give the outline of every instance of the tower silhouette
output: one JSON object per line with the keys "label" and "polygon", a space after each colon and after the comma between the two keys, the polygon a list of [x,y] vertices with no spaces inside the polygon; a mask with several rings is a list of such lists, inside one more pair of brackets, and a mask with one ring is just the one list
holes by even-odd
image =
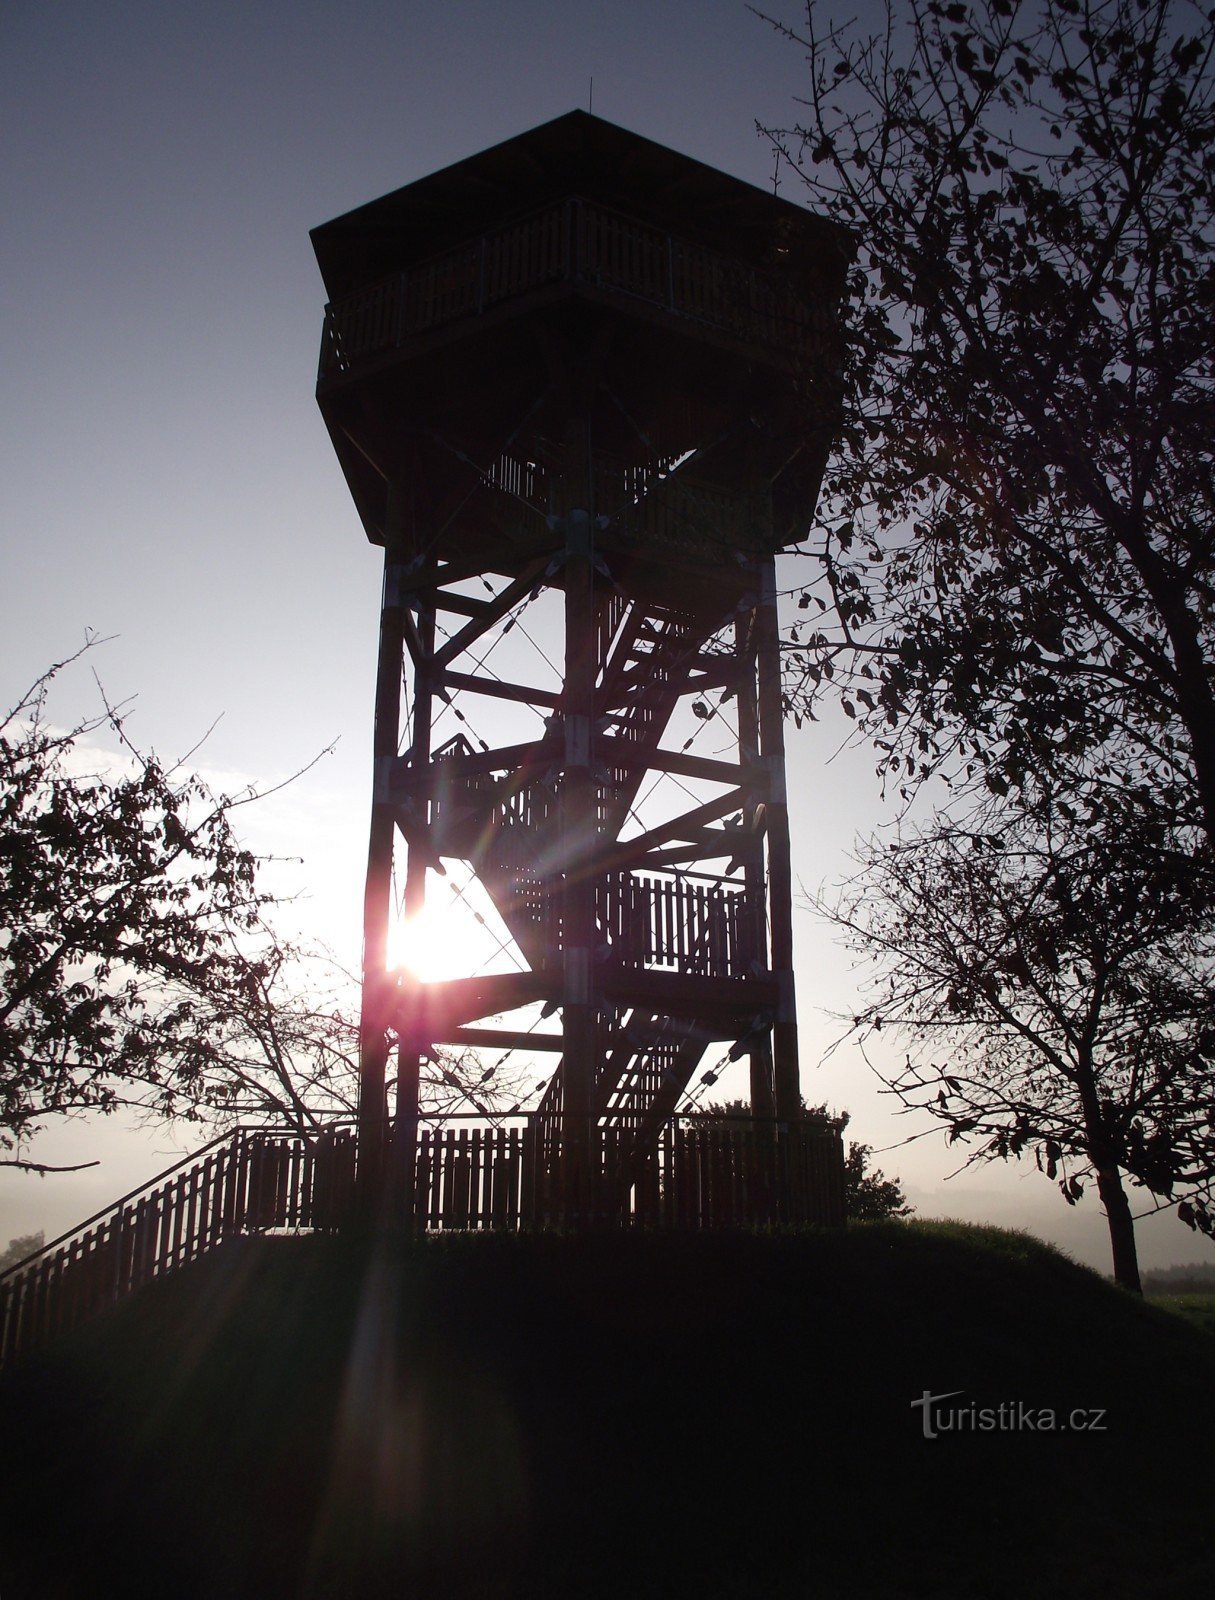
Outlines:
{"label": "tower silhouette", "polygon": [[[366,1205],[416,1206],[419,1062],[443,1045],[537,1054],[552,1065],[524,1147],[529,1214],[539,1221],[634,1217],[681,1178],[658,1149],[708,1047],[750,1059],[750,1143],[767,1177],[750,1185],[750,1211],[795,1218],[820,1212],[803,1179],[775,555],[808,529],[839,404],[837,309],[851,244],[842,228],[580,110],[543,125],[323,225],[311,235],[328,293],[317,398],[365,531],[385,551],[374,730],[375,772],[366,892],[358,1170]],[[455,865],[481,886],[515,966],[423,982],[388,967],[396,865],[404,917],[420,914],[435,874]],[[397,1047],[395,1106],[386,1095],[391,1044]]]}

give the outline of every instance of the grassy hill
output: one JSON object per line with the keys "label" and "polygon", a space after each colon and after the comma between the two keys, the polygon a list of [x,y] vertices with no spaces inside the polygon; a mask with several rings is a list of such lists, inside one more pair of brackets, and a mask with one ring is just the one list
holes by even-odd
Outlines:
{"label": "grassy hill", "polygon": [[[1177,1600],[1211,1592],[1215,1339],[1020,1235],[948,1224],[883,1224],[831,1235],[568,1238],[458,1237],[376,1252],[322,1237],[238,1243],[140,1295],[7,1380],[0,1391],[0,1445],[5,1457],[0,1595],[9,1600],[271,1597],[717,1597],[1008,1600],[1029,1595]],[[994,1417],[993,1429],[923,1435],[923,1391]],[[1104,1411],[1102,1431],[1042,1430],[1043,1409]],[[999,1426],[1000,1405],[1008,1422],[1023,1405],[1040,1425],[1033,1431]]]}

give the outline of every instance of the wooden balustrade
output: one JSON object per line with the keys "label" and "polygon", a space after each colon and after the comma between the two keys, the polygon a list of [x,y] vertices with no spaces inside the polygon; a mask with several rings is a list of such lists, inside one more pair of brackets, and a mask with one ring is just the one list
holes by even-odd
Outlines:
{"label": "wooden balustrade", "polygon": [[719,977],[733,976],[745,970],[747,959],[745,889],[716,882],[699,881],[678,873],[650,875],[628,872],[609,875],[600,888],[598,911],[599,926],[611,941],[611,960],[630,967],[660,969]]}
{"label": "wooden balustrade", "polygon": [[476,1128],[445,1126],[420,1130],[415,1171],[414,1224],[427,1230],[520,1228],[530,1208],[530,1186],[527,1180],[533,1144],[530,1126]]}
{"label": "wooden balustrade", "polygon": [[583,283],[594,289],[627,296],[787,357],[818,321],[780,279],[756,267],[634,221],[607,208],[574,198],[558,203],[336,301],[327,308],[320,367],[320,381],[343,377],[420,335],[560,281]]}
{"label": "wooden balustrade", "polygon": [[0,1277],[0,1362],[8,1363],[145,1284],[207,1253],[226,1238],[277,1228],[334,1229],[343,1221],[353,1191],[355,1148],[352,1130],[336,1129],[310,1141],[297,1134],[240,1130],[219,1140],[96,1216]]}
{"label": "wooden balustrade", "polygon": [[575,1218],[562,1198],[555,1165],[559,1148],[537,1121],[514,1127],[423,1129],[419,1137],[415,1187],[414,1223],[426,1231],[505,1229],[512,1230],[585,1222],[608,1227],[654,1226],[686,1230],[803,1224],[841,1226],[845,1218],[843,1150],[839,1133],[798,1126],[779,1131],[774,1124],[722,1125],[710,1119],[676,1119],[668,1122],[647,1140],[634,1126],[596,1128],[590,1141],[589,1216]]}
{"label": "wooden balustrade", "polygon": [[[560,1148],[537,1117],[509,1126],[423,1126],[416,1151],[413,1225],[425,1231],[516,1230],[545,1226],[660,1227],[689,1230],[811,1223],[836,1227],[844,1222],[844,1168],[841,1136],[821,1129],[676,1118],[648,1134],[637,1125],[597,1128],[591,1137],[588,1187],[576,1213],[562,1196],[556,1168]],[[353,1189],[356,1147],[352,1130],[339,1128],[311,1141],[294,1134],[244,1130],[225,1137],[0,1276],[0,1362],[10,1364],[152,1281],[204,1255],[228,1238],[279,1229],[333,1231],[348,1217]],[[561,1115],[558,1101],[547,1121]]]}

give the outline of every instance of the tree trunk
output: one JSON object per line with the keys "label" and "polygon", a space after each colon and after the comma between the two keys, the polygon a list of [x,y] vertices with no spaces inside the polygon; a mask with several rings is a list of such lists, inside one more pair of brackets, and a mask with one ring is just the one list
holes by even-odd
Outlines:
{"label": "tree trunk", "polygon": [[1130,1292],[1142,1294],[1138,1263],[1133,1219],[1118,1166],[1099,1166],[1097,1173],[1098,1192],[1106,1213],[1111,1241],[1115,1281]]}
{"label": "tree trunk", "polygon": [[1211,680],[1211,665],[1203,640],[1199,616],[1199,597],[1193,584],[1179,578],[1169,571],[1136,517],[1130,516],[1114,520],[1119,540],[1138,572],[1162,619],[1172,656],[1175,681],[1160,686],[1173,691],[1178,712],[1189,738],[1194,767],[1195,786],[1210,846],[1215,849],[1215,695]]}
{"label": "tree trunk", "polygon": [[[1111,1137],[1102,1109],[1090,1043],[1082,1046],[1076,1063],[1078,1070],[1077,1086],[1079,1090],[1089,1159],[1096,1173],[1098,1193],[1106,1214],[1111,1243],[1115,1281],[1130,1292],[1142,1295],[1137,1256],[1133,1218],[1123,1185],[1121,1168],[1115,1152],[1118,1147]],[[1108,971],[1101,974],[1103,987],[1110,975]]]}

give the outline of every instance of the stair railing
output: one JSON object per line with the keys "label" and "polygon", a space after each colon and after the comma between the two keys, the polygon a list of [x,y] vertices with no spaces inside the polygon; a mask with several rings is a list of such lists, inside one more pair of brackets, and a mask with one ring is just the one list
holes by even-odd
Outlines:
{"label": "stair railing", "polygon": [[354,1129],[334,1124],[312,1139],[291,1131],[239,1128],[213,1140],[0,1275],[0,1364],[8,1364],[116,1302],[143,1285],[209,1252],[229,1237],[279,1228],[329,1230],[340,1225],[352,1199],[355,1170]]}

